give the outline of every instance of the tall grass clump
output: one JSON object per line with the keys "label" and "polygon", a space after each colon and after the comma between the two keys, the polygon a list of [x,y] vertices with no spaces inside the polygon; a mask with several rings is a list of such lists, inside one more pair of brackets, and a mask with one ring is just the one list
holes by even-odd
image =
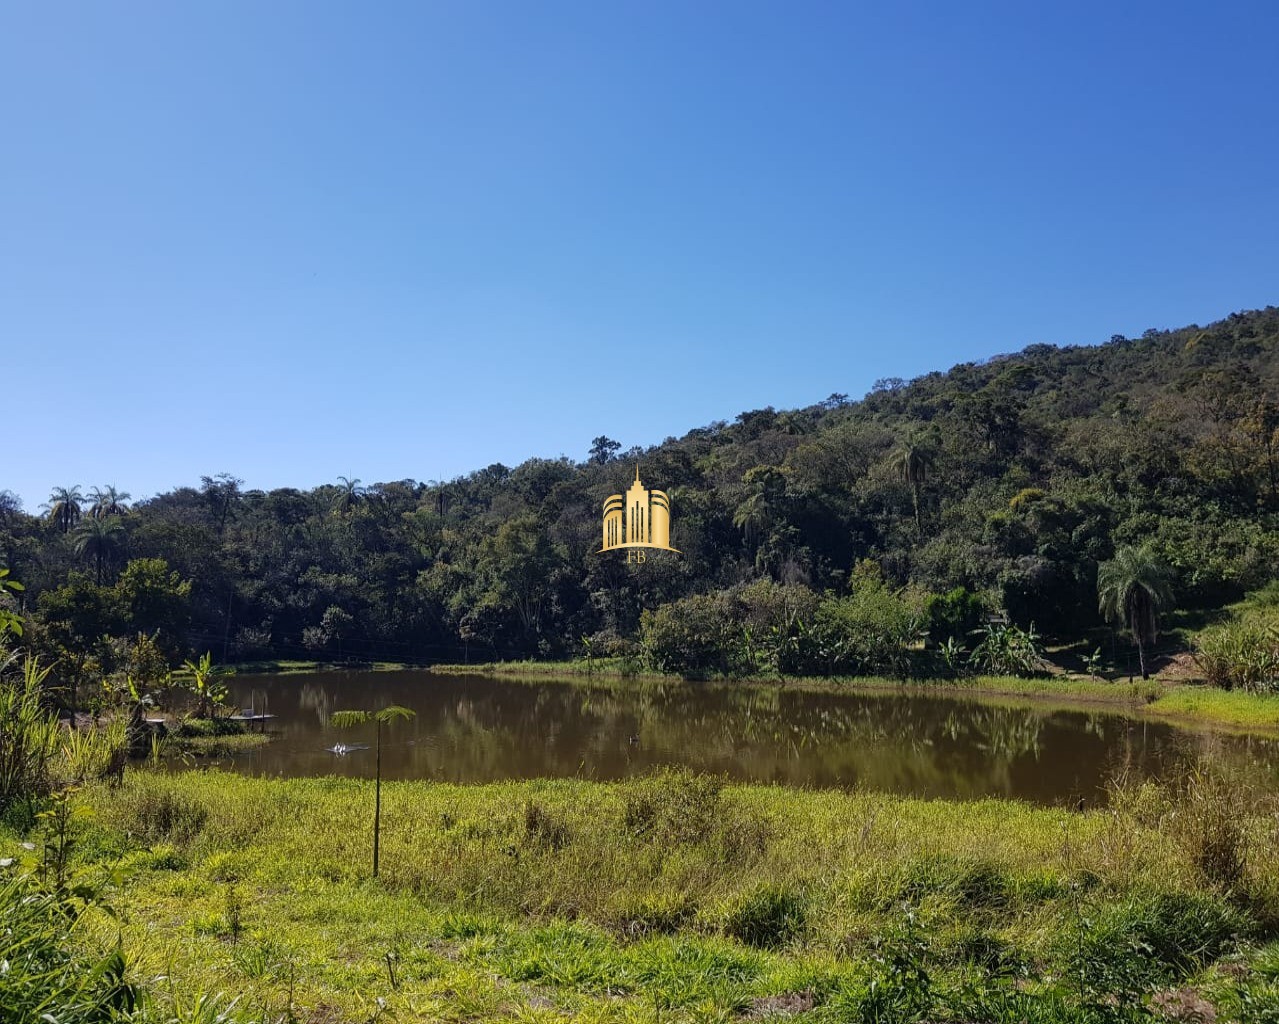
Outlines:
{"label": "tall grass clump", "polygon": [[794,888],[770,884],[766,884],[753,889],[742,896],[730,910],[725,921],[725,933],[748,945],[760,948],[779,948],[800,937],[805,932],[807,921],[807,900],[803,893]]}
{"label": "tall grass clump", "polygon": [[51,766],[58,749],[59,732],[56,717],[43,706],[43,686],[49,670],[40,668],[36,659],[26,659],[20,675],[0,673],[0,815],[7,814],[16,803],[33,800],[48,793],[52,787]]}
{"label": "tall grass clump", "polygon": [[622,788],[624,803],[623,825],[632,835],[671,844],[693,843],[706,838],[718,824],[721,807],[722,779],[680,768],[662,770],[624,783]]}
{"label": "tall grass clump", "polygon": [[138,990],[125,979],[126,960],[118,948],[97,956],[77,952],[74,942],[86,908],[80,900],[39,888],[31,877],[8,868],[0,879],[0,965],[0,1019],[8,1021],[55,1021],[59,1024],[91,1024],[122,1019],[137,1008]]}
{"label": "tall grass clump", "polygon": [[1081,1000],[1132,1005],[1159,986],[1182,980],[1223,955],[1254,928],[1247,913],[1215,895],[1186,892],[1165,892],[1148,896],[1138,895],[1118,903],[1100,903],[1084,907],[1070,926],[1059,937],[1059,952],[1068,978],[1076,988]]}
{"label": "tall grass clump", "polygon": [[198,798],[182,795],[170,789],[146,787],[128,790],[123,796],[118,812],[127,832],[151,842],[189,843],[203,831],[209,815],[208,809]]}
{"label": "tall grass clump", "polygon": [[1279,689],[1279,627],[1273,617],[1253,616],[1208,627],[1195,638],[1195,660],[1210,684],[1227,689],[1237,689],[1252,693],[1272,693]]}
{"label": "tall grass clump", "polygon": [[64,781],[75,784],[104,780],[120,781],[127,757],[128,734],[127,723],[120,717],[93,729],[68,731],[59,738],[56,771]]}
{"label": "tall grass clump", "polygon": [[1183,783],[1179,794],[1177,832],[1194,868],[1205,883],[1226,890],[1236,890],[1244,883],[1247,866],[1247,835],[1243,825],[1248,802],[1246,795],[1226,778],[1198,769],[1190,774]]}

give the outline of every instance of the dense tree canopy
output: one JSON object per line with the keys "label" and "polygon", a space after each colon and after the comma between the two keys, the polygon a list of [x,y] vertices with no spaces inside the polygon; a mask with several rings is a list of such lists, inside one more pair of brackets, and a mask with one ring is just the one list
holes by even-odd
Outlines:
{"label": "dense tree canopy", "polygon": [[[1274,578],[1279,558],[1279,309],[1269,308],[1222,321],[1089,347],[1046,345],[906,381],[883,380],[859,403],[838,393],[805,409],[756,409],[644,449],[626,450],[603,434],[583,446],[583,459],[532,459],[512,469],[498,463],[451,481],[400,480],[366,486],[351,476],[312,489],[249,490],[227,473],[129,505],[115,488],[57,488],[39,517],[24,514],[9,495],[0,494],[0,564],[26,585],[23,600],[59,644],[159,631],[161,644],[219,657],[345,655],[422,660],[577,653],[584,638],[635,637],[643,611],[699,594],[710,596],[762,581],[855,600],[850,574],[863,559],[877,563],[887,588],[941,596],[966,609],[971,595],[1048,635],[1070,636],[1099,623],[1097,568],[1126,547],[1142,547],[1168,568],[1172,599],[1181,607],[1216,606]],[[621,554],[598,555],[602,501],[625,487],[639,459],[645,481],[673,496],[672,543],[685,554],[628,566]],[[686,608],[698,618],[666,626],[687,631],[727,607],[718,600]],[[826,618],[855,620],[861,603],[827,610]]]}

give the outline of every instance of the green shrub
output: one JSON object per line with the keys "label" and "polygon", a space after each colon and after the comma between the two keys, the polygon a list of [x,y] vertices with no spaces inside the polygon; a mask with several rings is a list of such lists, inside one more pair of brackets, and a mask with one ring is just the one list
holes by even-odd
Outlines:
{"label": "green shrub", "polygon": [[744,895],[730,909],[723,928],[727,934],[749,945],[761,948],[777,948],[801,936],[805,932],[807,921],[807,899],[802,893],[789,888],[770,884],[761,886]]}
{"label": "green shrub", "polygon": [[726,671],[730,663],[730,650],[737,630],[722,594],[692,596],[643,612],[641,620],[642,647],[646,660],[654,669],[694,676]]}
{"label": "green shrub", "polygon": [[979,627],[986,609],[980,597],[963,587],[957,587],[942,595],[930,595],[924,602],[928,636],[933,643],[940,644],[951,638],[961,640]]}
{"label": "green shrub", "polygon": [[223,717],[203,718],[188,717],[182,720],[175,729],[177,737],[188,738],[221,737],[247,733],[247,726],[242,722]]}
{"label": "green shrub", "polygon": [[641,620],[642,650],[651,667],[696,678],[713,674],[755,675],[792,670],[793,639],[800,622],[811,617],[819,599],[806,587],[760,580],[705,594],[684,598],[645,612]]}
{"label": "green shrub", "polygon": [[806,670],[824,674],[888,674],[904,678],[910,674],[911,660],[910,649],[922,638],[926,619],[923,595],[913,590],[894,590],[883,580],[874,564],[861,563],[854,572],[851,595],[843,598],[828,596],[818,606],[812,620],[799,627],[797,659]]}

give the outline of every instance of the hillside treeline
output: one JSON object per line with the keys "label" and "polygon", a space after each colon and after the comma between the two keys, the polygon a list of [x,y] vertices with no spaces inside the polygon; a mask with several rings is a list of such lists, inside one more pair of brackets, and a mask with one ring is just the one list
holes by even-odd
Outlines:
{"label": "hillside treeline", "polygon": [[[23,511],[11,494],[0,496],[0,563],[23,585],[30,644],[83,669],[111,671],[142,632],[170,660],[206,648],[224,660],[296,656],[420,660],[562,655],[609,649],[656,623],[662,606],[701,594],[696,610],[754,595],[765,604],[785,599],[783,618],[828,599],[895,591],[969,629],[973,601],[1048,636],[1069,639],[1098,624],[1097,567],[1123,546],[1146,545],[1171,569],[1176,604],[1184,608],[1217,607],[1273,580],[1279,561],[1279,309],[1269,308],[1217,322],[1091,346],[1041,346],[909,380],[882,380],[859,402],[837,393],[807,409],[755,409],[640,451],[597,437],[584,458],[533,459],[513,468],[498,463],[451,481],[335,482],[308,489],[249,490],[229,474],[133,503],[112,488],[61,487],[44,508]],[[637,460],[646,484],[668,490],[673,502],[672,543],[685,554],[628,566],[623,553],[599,554],[601,503],[633,478]]]}

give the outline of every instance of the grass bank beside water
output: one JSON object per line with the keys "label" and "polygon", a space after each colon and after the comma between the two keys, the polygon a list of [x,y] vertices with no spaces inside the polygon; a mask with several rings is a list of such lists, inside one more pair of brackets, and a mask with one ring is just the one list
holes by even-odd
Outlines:
{"label": "grass bank beside water", "polygon": [[[397,671],[423,668],[420,664],[384,661],[319,661],[278,659],[270,660],[229,662],[226,667],[236,674],[278,674],[282,675],[323,672],[360,671]],[[175,676],[181,676],[182,672],[175,672]]]}
{"label": "grass bank beside water", "polygon": [[[908,682],[878,677],[764,677],[717,681],[714,685],[755,685],[828,691],[922,693],[971,699],[1023,698],[1072,708],[1105,704],[1129,714],[1187,725],[1200,724],[1238,732],[1279,733],[1279,695],[1253,694],[1182,682],[1166,684],[1157,680],[1127,682],[1054,676],[1035,680],[1006,676],[981,676]],[[666,674],[625,672],[615,659],[597,659],[589,671],[585,661],[540,662],[536,661],[502,662],[477,665],[437,664],[430,671],[446,674],[495,676],[536,681],[568,680],[609,686],[657,682],[673,685],[707,685]]]}
{"label": "grass bank beside water", "polygon": [[[130,976],[178,992],[238,995],[228,1019],[363,1023],[393,1012],[397,1020],[733,1021],[768,1017],[820,1021],[1046,1021],[1209,1020],[1164,1012],[1206,1006],[1218,1020],[1279,1020],[1279,834],[1274,814],[1216,781],[1199,779],[1183,790],[1146,786],[1120,793],[1110,809],[1079,813],[996,800],[949,802],[720,783],[679,772],[612,784],[567,780],[463,786],[410,782],[383,784],[382,878],[369,879],[372,784],[348,779],[260,780],[217,772],[163,773],[138,770],[118,788],[90,787],[76,796],[90,811],[75,835],[79,870],[110,864],[118,875],[117,920],[102,915],[86,935],[107,947],[121,933]],[[23,856],[12,835],[0,841],[0,856]]]}

